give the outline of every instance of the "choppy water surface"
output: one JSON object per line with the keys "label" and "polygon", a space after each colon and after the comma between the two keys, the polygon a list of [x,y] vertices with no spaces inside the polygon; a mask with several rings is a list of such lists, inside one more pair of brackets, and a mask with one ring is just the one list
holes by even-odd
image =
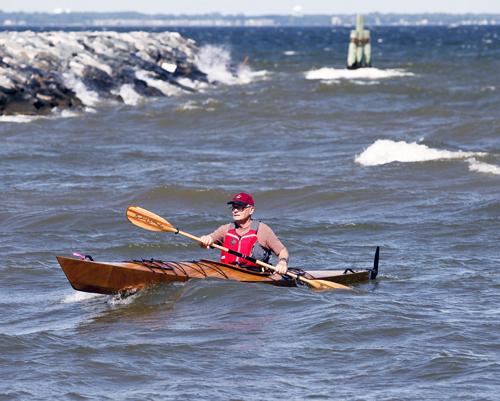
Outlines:
{"label": "choppy water surface", "polygon": [[[199,93],[139,101],[137,106],[106,104],[94,106],[95,111],[66,118],[4,119],[0,122],[0,251],[0,400],[52,399],[247,399],[410,399],[497,400],[500,371],[499,319],[500,165],[499,74],[500,28],[374,28],[374,69],[349,73],[344,70],[347,30],[324,29],[185,29],[180,32],[221,55],[230,54],[234,64],[248,56],[252,74]],[[131,203],[151,209],[186,231],[200,236],[230,218],[224,203],[231,194],[242,189],[255,194],[258,217],[271,225],[290,249],[293,266],[321,268],[370,267],[376,244],[381,246],[381,274],[377,281],[358,286],[356,292],[315,293],[305,288],[290,289],[247,284],[207,281],[153,288],[126,299],[74,292],[56,263],[55,255],[82,251],[102,260],[154,257],[175,260],[217,257],[216,251],[204,251],[186,239],[141,230],[125,221],[124,210]]]}

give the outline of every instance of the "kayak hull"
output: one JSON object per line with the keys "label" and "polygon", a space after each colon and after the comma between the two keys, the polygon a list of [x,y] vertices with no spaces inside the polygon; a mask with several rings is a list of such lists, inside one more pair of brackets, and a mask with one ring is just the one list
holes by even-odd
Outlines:
{"label": "kayak hull", "polygon": [[[193,279],[202,279],[209,278],[254,283],[264,283],[278,286],[297,287],[297,281],[268,273],[256,272],[234,266],[208,260],[177,262],[167,262],[156,260],[150,260],[119,262],[101,262],[57,256],[58,261],[69,282],[75,290],[94,293],[111,294],[136,291],[160,283],[184,282]],[[325,280],[345,285],[360,283],[370,279],[370,270],[313,270],[305,271],[305,277],[312,280],[317,279]]]}

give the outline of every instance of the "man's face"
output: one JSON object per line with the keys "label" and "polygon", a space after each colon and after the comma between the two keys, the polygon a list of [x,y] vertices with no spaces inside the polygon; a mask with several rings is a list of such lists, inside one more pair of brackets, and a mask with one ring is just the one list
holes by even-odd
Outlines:
{"label": "man's face", "polygon": [[231,205],[231,209],[233,220],[236,222],[244,221],[248,219],[253,213],[254,211],[254,207],[249,205],[244,206],[242,205]]}

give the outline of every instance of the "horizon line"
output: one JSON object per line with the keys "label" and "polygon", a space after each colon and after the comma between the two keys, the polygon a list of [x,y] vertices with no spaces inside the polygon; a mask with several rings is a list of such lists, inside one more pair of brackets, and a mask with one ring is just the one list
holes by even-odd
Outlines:
{"label": "horizon line", "polygon": [[167,16],[199,16],[218,15],[228,17],[236,16],[253,17],[276,16],[290,16],[299,18],[306,16],[321,16],[344,15],[348,16],[355,15],[368,15],[372,14],[387,15],[452,15],[456,16],[465,15],[500,15],[500,12],[441,12],[437,11],[425,12],[389,12],[373,11],[361,13],[357,12],[325,13],[286,13],[282,14],[276,13],[249,14],[241,13],[227,13],[216,11],[201,13],[167,13],[159,12],[151,13],[132,10],[95,11],[76,11],[69,9],[56,8],[52,11],[26,11],[22,10],[12,11],[5,11],[0,8],[0,13],[5,14],[23,13],[24,14],[48,14],[53,15],[76,14],[98,14],[121,13],[134,13],[143,15],[154,16],[164,15]]}

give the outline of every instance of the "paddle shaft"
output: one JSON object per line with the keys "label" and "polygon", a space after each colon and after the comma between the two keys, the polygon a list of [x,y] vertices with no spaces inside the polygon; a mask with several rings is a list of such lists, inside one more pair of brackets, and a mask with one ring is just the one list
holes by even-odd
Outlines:
{"label": "paddle shaft", "polygon": [[[274,271],[276,270],[275,267],[250,256],[248,256],[238,252],[219,245],[215,243],[211,245],[212,248],[221,250],[221,251],[229,253],[233,255],[251,262]],[[201,243],[201,238],[188,233],[177,229],[174,233],[182,235],[200,243]]]}
{"label": "paddle shaft", "polygon": [[[212,244],[211,247],[233,255],[251,262],[270,270],[276,272],[276,268],[274,266],[257,259],[219,245],[217,244]],[[299,280],[315,288],[319,288],[316,282],[290,272],[288,272],[285,274],[297,280]],[[176,229],[175,234],[179,234],[201,243],[201,238],[198,237],[186,232]],[[337,285],[339,289],[340,288],[349,288],[337,283],[328,283],[333,286]]]}
{"label": "paddle shaft", "polygon": [[[157,231],[170,232],[184,236],[201,244],[201,238],[180,230],[161,217],[147,210],[137,206],[128,206],[126,213],[127,217],[133,224],[145,229],[153,231]],[[288,276],[305,283],[316,289],[351,289],[341,284],[329,281],[316,279],[311,280],[287,271]],[[257,265],[276,272],[276,267],[251,257],[213,243],[211,247],[231,254],[254,263]]]}

